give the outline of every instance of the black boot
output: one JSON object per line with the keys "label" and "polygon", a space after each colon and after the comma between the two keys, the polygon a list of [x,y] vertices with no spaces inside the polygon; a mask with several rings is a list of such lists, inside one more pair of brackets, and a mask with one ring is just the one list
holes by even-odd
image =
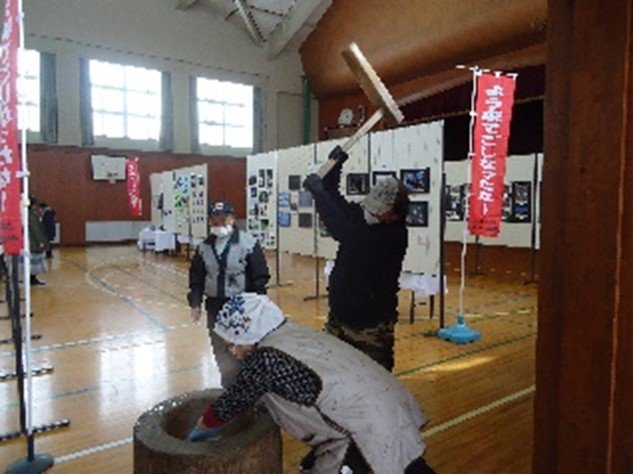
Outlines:
{"label": "black boot", "polygon": [[31,275],[30,280],[31,285],[34,286],[40,286],[45,285],[45,282],[42,281],[38,279],[36,275]]}

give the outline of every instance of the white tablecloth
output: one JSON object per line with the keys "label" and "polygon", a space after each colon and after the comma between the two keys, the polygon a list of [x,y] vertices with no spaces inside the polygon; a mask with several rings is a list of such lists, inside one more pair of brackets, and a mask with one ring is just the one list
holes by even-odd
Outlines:
{"label": "white tablecloth", "polygon": [[[440,279],[438,275],[417,274],[406,272],[402,272],[399,279],[400,288],[414,291],[416,299],[424,299],[435,294],[439,294],[440,290]],[[445,293],[449,292],[446,279],[446,275],[444,278],[444,283]]]}
{"label": "white tablecloth", "polygon": [[139,238],[137,244],[138,248],[142,250],[149,249],[159,252],[167,250],[168,251],[173,251],[176,247],[176,236],[174,233],[146,228],[139,233]]}
{"label": "white tablecloth", "polygon": [[[399,284],[400,288],[414,291],[416,299],[424,299],[432,295],[439,294],[440,290],[440,281],[439,276],[435,275],[417,274],[406,272],[401,272],[399,279]],[[324,273],[328,280],[336,261],[328,259],[324,267]],[[445,293],[449,292],[448,291],[446,276],[444,278],[444,283]]]}

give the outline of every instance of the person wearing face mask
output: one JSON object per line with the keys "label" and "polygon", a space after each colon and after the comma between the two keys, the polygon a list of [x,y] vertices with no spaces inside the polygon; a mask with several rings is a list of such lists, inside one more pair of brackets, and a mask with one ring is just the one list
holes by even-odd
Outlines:
{"label": "person wearing face mask", "polygon": [[235,209],[229,202],[217,201],[209,205],[209,216],[210,234],[198,247],[192,259],[189,271],[189,292],[187,296],[193,322],[198,322],[202,316],[202,303],[204,299],[207,322],[211,343],[220,373],[222,386],[229,386],[239,369],[239,362],[226,348],[213,330],[217,313],[229,297],[245,292],[265,294],[270,275],[263,251],[257,240],[235,226]]}
{"label": "person wearing face mask", "polygon": [[329,333],[356,347],[389,370],[393,370],[394,327],[398,316],[397,305],[398,281],[408,243],[408,233],[405,222],[409,203],[408,192],[405,186],[392,176],[376,184],[360,204],[348,202],[340,193],[339,188],[342,166],[348,155],[339,146],[330,153],[330,158],[338,162],[322,180],[316,173],[309,175],[303,185],[312,193],[319,216],[332,236],[339,244],[334,267],[329,278],[328,296],[330,309],[325,329]]}
{"label": "person wearing face mask", "polygon": [[418,430],[427,422],[425,414],[413,396],[399,380],[361,352],[331,336],[288,320],[279,307],[266,296],[247,293],[230,298],[217,316],[214,331],[243,363],[234,383],[209,405],[188,436],[188,441],[199,442],[220,436],[226,424],[245,413],[259,401],[263,403],[273,419],[283,430],[311,447],[310,462],[301,463],[301,472],[321,474],[342,472],[388,474],[430,474],[434,472],[424,461],[425,445]]}

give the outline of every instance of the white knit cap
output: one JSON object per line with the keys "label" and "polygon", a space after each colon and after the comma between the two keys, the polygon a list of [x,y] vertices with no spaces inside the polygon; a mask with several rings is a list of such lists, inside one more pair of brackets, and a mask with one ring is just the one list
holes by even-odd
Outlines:
{"label": "white knit cap", "polygon": [[260,341],[269,333],[285,322],[285,317],[279,307],[266,296],[253,293],[243,293],[229,298],[217,315],[213,331],[227,342],[239,345],[248,345],[255,344]]}
{"label": "white knit cap", "polygon": [[391,175],[374,186],[370,192],[361,203],[361,206],[373,215],[379,215],[389,211],[393,208],[396,200],[399,187],[399,181]]}

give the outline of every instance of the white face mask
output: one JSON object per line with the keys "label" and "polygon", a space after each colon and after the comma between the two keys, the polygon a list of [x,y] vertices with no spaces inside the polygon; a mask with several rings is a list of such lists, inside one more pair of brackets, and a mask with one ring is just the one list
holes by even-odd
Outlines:
{"label": "white face mask", "polygon": [[228,225],[224,226],[212,226],[210,229],[211,233],[220,238],[227,237],[231,235],[233,231],[233,227],[231,225]]}
{"label": "white face mask", "polygon": [[365,209],[363,209],[364,214],[364,218],[366,222],[368,225],[372,225],[380,223],[380,220],[375,216],[369,212]]}

